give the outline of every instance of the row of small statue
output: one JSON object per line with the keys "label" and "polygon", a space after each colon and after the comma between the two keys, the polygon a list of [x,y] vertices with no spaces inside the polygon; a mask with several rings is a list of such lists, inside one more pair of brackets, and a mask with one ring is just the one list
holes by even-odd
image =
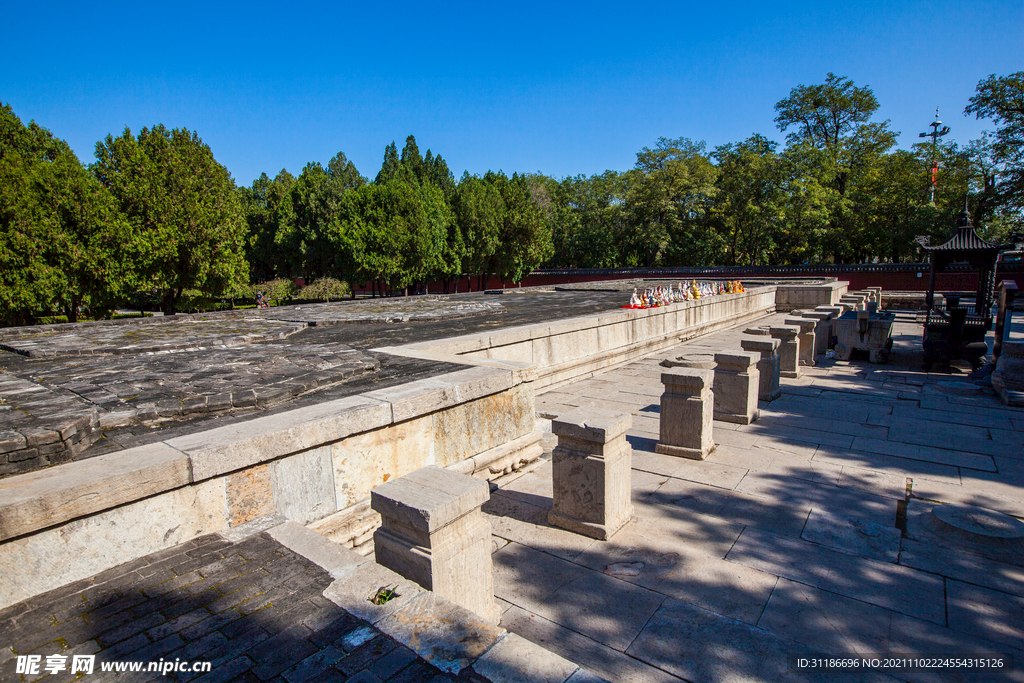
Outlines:
{"label": "row of small statue", "polygon": [[678,282],[678,288],[661,286],[645,289],[641,294],[634,288],[629,305],[625,308],[649,308],[668,305],[668,304],[698,299],[719,294],[731,294],[745,291],[741,281],[711,282],[698,283],[693,280],[689,283]]}

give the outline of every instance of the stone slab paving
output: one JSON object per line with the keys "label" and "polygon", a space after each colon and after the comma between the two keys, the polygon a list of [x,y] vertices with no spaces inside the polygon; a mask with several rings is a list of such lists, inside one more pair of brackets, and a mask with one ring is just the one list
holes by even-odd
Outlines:
{"label": "stone slab paving", "polygon": [[[83,680],[268,681],[346,681],[403,683],[456,681],[455,677],[429,664],[415,652],[322,596],[334,580],[330,573],[262,532],[234,542],[217,535],[204,536],[0,610],[0,681],[79,680],[70,670],[74,655],[94,655],[94,672]],[[102,672],[102,664],[161,661],[210,662],[210,672],[170,672],[165,679],[159,674]],[[18,674],[16,670],[18,655],[40,655],[38,674]],[[50,675],[45,668],[50,663],[64,666]]]}
{"label": "stone slab paving", "polygon": [[50,328],[37,334],[23,333],[19,336],[0,341],[0,349],[31,357],[54,357],[111,354],[128,354],[244,344],[284,338],[305,328],[305,323],[266,319],[254,311],[243,315],[206,314],[166,318],[139,319],[137,324],[109,326],[93,326],[76,329],[74,325],[64,326],[72,329]]}
{"label": "stone slab paving", "polygon": [[0,458],[0,475],[71,460],[97,441],[105,430],[188,418],[192,416],[277,405],[379,369],[379,360],[340,343],[314,344],[268,344],[158,352],[145,355],[113,355],[97,363],[95,357],[48,359],[32,363],[30,380],[0,372],[0,389],[4,410],[0,410]]}
{"label": "stone slab paving", "polygon": [[[714,422],[715,449],[705,461],[689,461],[653,452],[658,436],[660,359],[739,345],[736,331],[723,331],[586,380],[537,395],[538,415],[547,419],[581,407],[623,410],[632,414],[634,519],[608,542],[586,540],[545,524],[545,513],[551,505],[550,464],[542,466],[495,491],[486,507],[495,533],[495,586],[505,608],[502,625],[615,681],[804,681],[1024,681],[1024,545],[1013,539],[980,540],[949,531],[930,512],[938,504],[974,505],[1024,518],[1024,451],[1019,447],[1024,410],[1005,408],[992,393],[958,394],[940,382],[967,382],[966,376],[921,373],[920,330],[911,316],[896,316],[893,355],[888,365],[822,359],[797,379],[782,379],[783,398],[760,405],[762,418],[747,426]],[[798,671],[790,658],[811,653],[844,656],[866,654],[1013,654],[1016,667],[999,671]]]}
{"label": "stone slab paving", "polygon": [[364,300],[199,314],[0,329],[0,347],[21,351],[0,351],[0,476],[105,453],[250,418],[255,411],[300,407],[305,403],[329,400],[457,370],[465,366],[373,352],[373,348],[398,345],[612,310],[626,303],[621,292],[564,292],[524,289],[499,297],[478,293],[449,296]]}
{"label": "stone slab paving", "polygon": [[451,320],[479,315],[504,313],[505,309],[498,301],[463,300],[429,296],[379,300],[298,305],[259,310],[260,315],[269,320],[298,322],[320,327],[347,324],[367,324]]}

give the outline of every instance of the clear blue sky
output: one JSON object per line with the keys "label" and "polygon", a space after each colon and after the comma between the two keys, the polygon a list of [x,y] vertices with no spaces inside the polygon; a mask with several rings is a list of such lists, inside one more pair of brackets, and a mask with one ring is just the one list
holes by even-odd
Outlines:
{"label": "clear blue sky", "polygon": [[705,140],[710,147],[760,133],[782,143],[785,136],[774,127],[774,105],[796,85],[821,83],[829,70],[873,89],[881,105],[876,119],[890,119],[903,147],[911,145],[932,119],[935,107],[961,145],[993,125],[962,114],[981,77],[1024,70],[1024,1],[803,3],[758,2],[400,3],[192,3],[53,3],[45,6],[2,0],[4,56],[0,72],[0,101],[9,103],[25,123],[32,119],[68,141],[83,162],[91,163],[98,139],[158,123],[196,130],[241,185],[284,168],[297,175],[308,161],[326,162],[341,150],[371,179],[379,169],[385,145],[414,133],[421,149],[441,153],[456,176],[495,170],[545,173],[558,177],[632,168],[636,152],[663,136]]}

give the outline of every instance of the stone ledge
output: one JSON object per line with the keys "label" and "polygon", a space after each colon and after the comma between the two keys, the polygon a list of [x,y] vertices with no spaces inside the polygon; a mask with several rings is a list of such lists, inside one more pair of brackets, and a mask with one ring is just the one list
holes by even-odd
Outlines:
{"label": "stone ledge", "polygon": [[445,526],[486,502],[491,495],[487,482],[452,471],[431,466],[422,468],[376,487],[371,493],[371,507],[383,516],[400,522],[414,529],[430,533]]}
{"label": "stone ledge", "polygon": [[391,404],[358,396],[352,396],[312,406],[171,439],[165,443],[189,455],[192,465],[193,481],[197,482],[283,456],[337,441],[354,434],[373,430],[393,423]]}
{"label": "stone ledge", "polygon": [[389,388],[363,393],[362,397],[392,404],[392,422],[401,422],[512,388],[516,384],[511,372],[485,367],[473,367],[437,377],[419,380]]}
{"label": "stone ledge", "polygon": [[191,464],[187,455],[163,443],[157,443],[0,480],[0,541],[5,540],[186,485],[191,481]]}

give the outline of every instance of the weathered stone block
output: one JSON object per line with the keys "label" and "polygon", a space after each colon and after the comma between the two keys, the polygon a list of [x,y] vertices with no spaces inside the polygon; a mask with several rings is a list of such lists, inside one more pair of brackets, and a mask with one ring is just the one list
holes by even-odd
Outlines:
{"label": "weathered stone block", "polygon": [[[32,596],[98,573],[111,567],[181,543],[196,536],[226,529],[225,512],[226,506],[224,484],[219,479],[192,486],[187,486],[91,515],[0,545],[0,604],[0,609]],[[86,501],[77,501],[80,509],[85,507]]]}
{"label": "weathered stone block", "polygon": [[784,321],[787,326],[794,326],[799,328],[799,364],[806,366],[815,366],[815,348],[816,344],[815,335],[816,321],[800,317],[798,318],[786,318]]}
{"label": "weathered stone block", "polygon": [[770,331],[772,338],[779,340],[780,377],[798,378],[800,374],[800,337],[800,328],[793,326],[774,326]]}
{"label": "weathered stone block", "polygon": [[188,454],[192,463],[193,480],[198,481],[267,461],[288,454],[310,449],[357,433],[371,430],[392,423],[391,405],[358,396],[353,396],[213,429],[170,439],[168,445]]}
{"label": "weathered stone block", "polygon": [[631,416],[593,408],[580,408],[552,420],[552,431],[560,440],[552,452],[553,507],[548,516],[549,524],[601,540],[607,540],[629,521],[633,513],[631,498],[631,448],[626,440],[626,433],[631,425]]}
{"label": "weathered stone block", "polygon": [[334,484],[334,472],[330,446],[325,446],[274,461],[270,466],[274,508],[288,519],[303,524],[325,517],[337,511],[337,503]]}
{"label": "weathered stone block", "polygon": [[724,351],[715,354],[716,367],[713,386],[714,398],[714,419],[741,424],[749,424],[758,418],[759,412],[757,404],[758,399],[760,376],[757,365],[760,358],[759,354]]}
{"label": "weathered stone block", "polygon": [[225,491],[229,524],[234,527],[273,512],[273,498],[269,466],[264,464],[231,474],[225,478]]}
{"label": "weathered stone block", "polygon": [[661,398],[660,433],[656,451],[660,453],[700,460],[704,459],[714,448],[712,429],[714,394],[712,390],[714,371],[682,368],[662,373],[661,377],[665,390]]}
{"label": "weathered stone block", "polygon": [[579,669],[578,665],[559,656],[513,633],[509,633],[474,663],[473,670],[479,675],[494,683],[516,683],[520,682],[541,683],[563,683]]}
{"label": "weathered stone block", "polygon": [[426,467],[378,487],[371,492],[371,507],[382,516],[382,526],[373,533],[376,561],[422,586],[496,624],[500,617],[500,610],[494,600],[491,555],[491,530],[479,507],[490,498],[489,485],[482,480],[435,467]]}
{"label": "weathered stone block", "polygon": [[780,342],[774,339],[754,338],[742,338],[740,343],[743,350],[759,353],[761,358],[758,363],[759,379],[758,399],[764,401],[773,401],[781,396],[781,392],[779,380],[780,376],[780,359],[777,352]]}
{"label": "weathered stone block", "polygon": [[454,601],[435,593],[421,593],[410,600],[394,612],[376,623],[377,628],[414,651],[432,665],[450,673],[457,674],[477,660],[507,633],[504,629],[475,617]]}
{"label": "weathered stone block", "polygon": [[188,459],[186,455],[161,443],[157,443],[67,464],[51,469],[11,477],[3,481],[0,505],[0,541],[23,535],[188,484],[190,480]]}

